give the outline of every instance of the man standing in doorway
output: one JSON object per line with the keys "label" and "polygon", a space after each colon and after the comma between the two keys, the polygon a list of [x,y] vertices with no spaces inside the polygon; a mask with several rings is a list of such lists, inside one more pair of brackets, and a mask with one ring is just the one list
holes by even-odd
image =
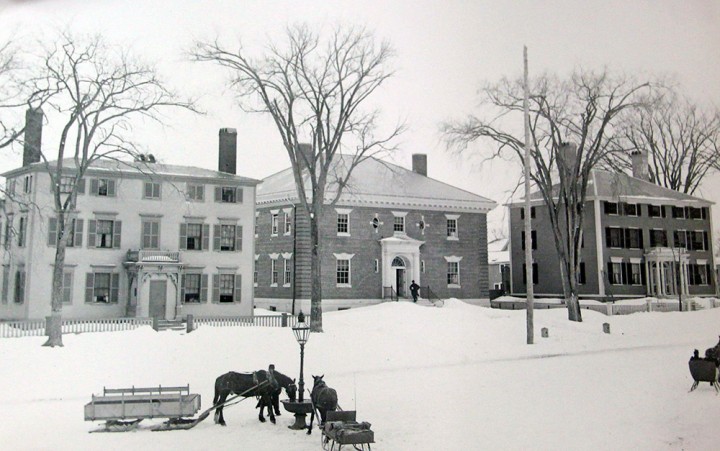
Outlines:
{"label": "man standing in doorway", "polygon": [[416,303],[418,299],[418,294],[420,287],[420,286],[416,284],[414,280],[412,280],[412,282],[409,288],[414,302]]}

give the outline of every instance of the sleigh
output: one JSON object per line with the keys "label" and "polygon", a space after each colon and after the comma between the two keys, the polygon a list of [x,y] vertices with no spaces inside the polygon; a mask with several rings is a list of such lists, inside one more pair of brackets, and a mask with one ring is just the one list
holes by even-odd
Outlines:
{"label": "sleigh", "polygon": [[716,392],[720,393],[720,389],[718,386],[718,366],[714,361],[702,359],[693,359],[689,361],[689,367],[691,375],[695,381],[691,387],[690,392],[691,392],[697,388],[700,382],[707,382],[715,388]]}
{"label": "sleigh", "polygon": [[324,451],[328,451],[341,450],[343,446],[347,445],[351,446],[356,450],[371,450],[371,444],[374,443],[374,433],[370,428],[370,424],[366,422],[357,423],[356,418],[356,411],[328,411],[326,420],[323,426],[322,431],[321,443]]}

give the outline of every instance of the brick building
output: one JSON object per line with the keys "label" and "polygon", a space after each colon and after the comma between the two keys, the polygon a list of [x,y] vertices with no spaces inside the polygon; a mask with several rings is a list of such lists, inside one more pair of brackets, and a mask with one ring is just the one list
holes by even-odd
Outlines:
{"label": "brick building", "polygon": [[[714,295],[716,291],[712,247],[711,202],[650,183],[643,168],[642,155],[636,154],[634,158],[634,176],[600,170],[593,171],[586,202],[579,280],[579,292],[581,296],[609,300],[617,297],[676,296],[681,292],[685,295]],[[531,195],[532,205],[532,238],[534,293],[539,296],[563,296],[559,263],[546,207],[539,193]],[[513,294],[524,295],[526,291],[525,264],[524,202],[509,204],[511,279]]]}
{"label": "brick building", "polygon": [[[486,215],[496,204],[490,200],[427,177],[427,160],[425,154],[415,154],[413,158],[413,171],[372,158],[366,160],[355,168],[346,188],[336,205],[327,207],[320,224],[323,303],[323,309],[330,310],[375,303],[394,293],[403,298],[409,298],[409,286],[412,280],[441,298],[453,297],[468,299],[486,298],[488,294],[487,235]],[[290,312],[294,305],[308,312],[310,295],[310,241],[308,216],[299,205],[291,168],[264,179],[258,190],[256,221],[255,305]],[[333,170],[343,170],[344,160],[342,155],[335,160]]]}
{"label": "brick building", "polygon": [[[157,163],[150,157],[147,161],[121,162],[110,160],[97,160],[77,182],[79,193],[71,221],[72,232],[65,259],[63,318],[156,317],[172,320],[189,314],[227,316],[252,314],[253,294],[251,281],[253,269],[255,187],[260,181],[236,175],[236,134],[234,129],[220,129],[219,171]],[[0,255],[3,261],[0,276],[0,319],[36,319],[50,315],[51,282],[57,239],[57,222],[50,184],[51,180],[39,156],[26,153],[23,166],[3,174],[8,194],[0,220]],[[72,159],[66,159],[60,188],[76,183],[77,170]]]}

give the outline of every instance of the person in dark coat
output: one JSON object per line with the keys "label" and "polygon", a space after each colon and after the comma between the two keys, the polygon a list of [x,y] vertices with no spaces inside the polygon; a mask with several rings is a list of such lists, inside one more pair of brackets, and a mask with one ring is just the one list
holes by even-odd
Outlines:
{"label": "person in dark coat", "polygon": [[412,296],[413,298],[413,302],[417,302],[418,298],[418,294],[421,286],[417,285],[413,279],[412,282],[409,288]]}

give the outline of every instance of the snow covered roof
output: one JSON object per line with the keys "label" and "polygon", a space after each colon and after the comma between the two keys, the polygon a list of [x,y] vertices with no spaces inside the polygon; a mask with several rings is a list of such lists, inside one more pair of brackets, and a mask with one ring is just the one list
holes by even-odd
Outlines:
{"label": "snow covered roof", "polygon": [[510,262],[509,241],[506,237],[488,242],[488,264],[502,264]]}
{"label": "snow covered roof", "polygon": [[[587,201],[596,199],[637,203],[687,205],[699,207],[713,205],[713,202],[660,186],[651,182],[636,178],[624,173],[618,173],[597,169],[593,173],[588,185]],[[542,202],[542,195],[538,190],[531,194],[531,202],[536,203]],[[507,204],[511,206],[520,206],[524,200],[518,199]]]}
{"label": "snow covered roof", "polygon": [[[489,199],[417,173],[405,168],[372,157],[365,160],[355,167],[338,203],[342,205],[373,206],[392,206],[441,210],[452,209],[456,211],[479,212],[487,212],[496,206],[496,202]],[[292,169],[289,168],[264,179],[257,191],[257,205],[285,204],[297,202],[298,198],[296,191]],[[329,173],[344,174],[351,161],[351,155],[338,155],[332,165]],[[334,194],[334,186],[330,184],[325,199],[330,200]]]}
{"label": "snow covered roof", "polygon": [[[137,161],[123,161],[111,159],[98,159],[91,164],[86,173],[90,175],[96,175],[108,172],[120,173],[126,176],[136,175],[151,176],[159,176],[224,180],[250,185],[256,185],[262,181],[250,178],[213,170],[191,166],[174,165],[157,162],[153,163]],[[38,162],[0,174],[5,177],[12,177],[27,172],[45,170],[45,162]],[[63,159],[63,167],[71,171],[77,167],[73,158]],[[56,167],[57,160],[47,162],[51,168]]]}

